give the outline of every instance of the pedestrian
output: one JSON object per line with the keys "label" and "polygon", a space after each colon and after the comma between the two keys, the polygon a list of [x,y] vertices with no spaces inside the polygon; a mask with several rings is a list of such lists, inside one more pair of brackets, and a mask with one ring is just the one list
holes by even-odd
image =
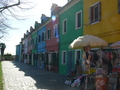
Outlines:
{"label": "pedestrian", "polygon": [[2,61],[4,61],[4,57],[2,57]]}

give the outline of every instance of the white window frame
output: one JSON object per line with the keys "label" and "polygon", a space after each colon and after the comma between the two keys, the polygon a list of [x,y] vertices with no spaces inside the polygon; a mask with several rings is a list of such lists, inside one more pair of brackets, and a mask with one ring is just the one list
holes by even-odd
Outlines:
{"label": "white window frame", "polygon": [[[63,22],[62,33],[63,34],[67,33],[67,19],[64,19]],[[66,20],[66,31],[65,33],[64,27],[64,23]]]}
{"label": "white window frame", "polygon": [[[55,24],[54,27],[54,37],[56,37],[55,34],[55,28],[57,27],[58,30],[58,24]],[[57,37],[59,36],[59,33],[57,31],[58,36]]]}
{"label": "white window frame", "polygon": [[[91,6],[89,10],[90,18],[90,22],[89,20],[90,24],[91,25],[92,25],[100,22],[99,18],[98,21],[95,21],[95,17],[94,17],[93,21],[94,20],[92,23],[91,21],[91,16],[92,18],[91,13],[91,9],[94,7],[98,6],[98,18],[102,17],[101,16],[100,14],[99,16],[99,11],[101,14],[100,8],[101,8],[100,4],[101,2],[99,0],[98,2],[92,5]],[[93,13],[94,13],[95,16],[95,11],[95,9]],[[97,6],[97,4],[98,4],[98,5]]]}
{"label": "white window frame", "polygon": [[[81,9],[80,11],[76,13],[76,29],[78,29],[82,28],[82,11]],[[79,28],[78,25],[78,16],[79,12],[81,15],[81,26]]]}
{"label": "white window frame", "polygon": [[77,49],[76,51],[75,49],[75,65],[76,63],[77,58],[78,60],[77,56],[77,52],[80,51],[80,60],[81,58],[81,52],[82,54],[81,49]]}
{"label": "white window frame", "polygon": [[[62,51],[62,64],[66,65],[64,64],[66,64],[67,56],[67,52],[66,51]],[[64,59],[64,55],[63,57],[64,53],[66,53],[65,56],[65,61]]]}

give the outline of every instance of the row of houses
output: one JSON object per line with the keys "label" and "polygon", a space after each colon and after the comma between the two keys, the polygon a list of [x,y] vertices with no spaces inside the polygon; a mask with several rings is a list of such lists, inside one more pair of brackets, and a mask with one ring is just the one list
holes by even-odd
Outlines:
{"label": "row of houses", "polygon": [[23,37],[18,45],[16,45],[16,60],[22,62],[39,67],[44,68],[45,65],[49,65],[47,67],[48,70],[55,69],[56,72],[66,75],[70,70],[75,68],[76,61],[78,58],[80,63],[82,62],[82,58],[83,50],[81,49],[70,49],[68,48],[72,41],[78,37],[81,36],[88,35],[86,34],[97,36],[103,39],[109,43],[110,44],[120,40],[119,35],[120,37],[120,0],[109,0],[109,2],[104,0],[94,0],[90,1],[86,0],[68,0],[68,3],[62,7],[61,7],[56,4],[52,4],[51,11],[51,17],[47,17],[46,15],[42,14],[41,17],[41,23],[35,22],[34,28],[32,27],[24,33],[24,37]]}

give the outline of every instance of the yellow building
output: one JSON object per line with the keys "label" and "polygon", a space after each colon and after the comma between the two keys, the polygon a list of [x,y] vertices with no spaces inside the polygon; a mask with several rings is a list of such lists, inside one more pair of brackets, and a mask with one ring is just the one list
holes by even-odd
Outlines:
{"label": "yellow building", "polygon": [[103,39],[109,43],[114,43],[112,42],[120,41],[120,11],[119,13],[120,6],[119,2],[120,0],[84,0],[84,35],[88,34],[97,36]]}

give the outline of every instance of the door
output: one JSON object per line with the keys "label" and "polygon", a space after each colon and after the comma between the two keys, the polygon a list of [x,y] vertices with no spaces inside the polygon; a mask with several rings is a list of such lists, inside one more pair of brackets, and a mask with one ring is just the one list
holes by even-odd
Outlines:
{"label": "door", "polygon": [[73,64],[74,66],[73,57],[73,51],[71,49],[69,52],[68,50],[68,54],[67,67],[67,73],[68,73],[72,70],[70,69],[74,69],[73,66],[74,68]]}
{"label": "door", "polygon": [[[48,56],[48,64],[50,64],[50,63],[51,61],[51,53],[49,53]],[[49,65],[48,69],[49,68],[50,71],[51,67],[52,66]]]}

